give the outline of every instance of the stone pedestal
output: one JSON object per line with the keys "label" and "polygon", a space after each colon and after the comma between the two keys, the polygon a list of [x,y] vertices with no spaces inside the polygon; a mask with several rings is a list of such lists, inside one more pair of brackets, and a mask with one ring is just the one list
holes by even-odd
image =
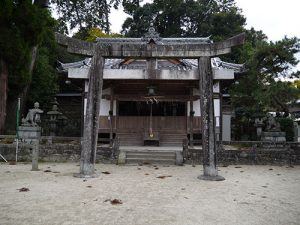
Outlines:
{"label": "stone pedestal", "polygon": [[41,135],[41,129],[40,127],[28,126],[20,126],[19,129],[19,137],[22,141],[30,144],[35,141],[40,139]]}
{"label": "stone pedestal", "polygon": [[276,142],[285,142],[286,140],[286,134],[285,132],[275,131],[264,131],[266,132],[262,132],[261,140],[263,141]]}
{"label": "stone pedestal", "polygon": [[21,140],[32,145],[32,171],[39,171],[38,166],[39,148],[39,142],[41,135],[41,129],[40,127],[26,126],[20,126],[19,129],[19,136]]}

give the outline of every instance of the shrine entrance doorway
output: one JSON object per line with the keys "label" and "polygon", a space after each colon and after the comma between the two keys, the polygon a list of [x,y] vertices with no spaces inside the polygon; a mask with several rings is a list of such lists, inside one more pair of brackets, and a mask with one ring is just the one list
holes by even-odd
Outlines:
{"label": "shrine entrance doorway", "polygon": [[[182,141],[187,135],[187,106],[186,102],[173,101],[175,102],[167,101],[159,101],[155,102],[147,101],[120,101],[118,105],[117,134],[120,139],[120,145],[151,145],[153,144],[161,146],[182,146]],[[152,143],[151,139],[156,140]]]}

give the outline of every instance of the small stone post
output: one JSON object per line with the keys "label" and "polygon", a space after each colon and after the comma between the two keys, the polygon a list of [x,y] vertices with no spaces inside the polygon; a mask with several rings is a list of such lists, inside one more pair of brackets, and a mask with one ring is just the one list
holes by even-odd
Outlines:
{"label": "small stone post", "polygon": [[201,112],[201,118],[202,138],[203,162],[204,174],[198,177],[200,179],[207,180],[220,181],[226,179],[218,175],[217,166],[216,168],[217,160],[217,153],[215,131],[214,106],[213,101],[213,79],[212,74],[211,61],[210,57],[201,57],[198,59],[199,79],[200,98]]}
{"label": "small stone post", "polygon": [[38,167],[39,150],[39,139],[35,140],[32,143],[32,171],[37,171],[39,170]]}

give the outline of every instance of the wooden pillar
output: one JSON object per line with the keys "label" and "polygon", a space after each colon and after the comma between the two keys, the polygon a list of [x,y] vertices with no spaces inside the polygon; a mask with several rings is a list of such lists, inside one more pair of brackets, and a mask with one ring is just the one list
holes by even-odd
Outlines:
{"label": "wooden pillar", "polygon": [[113,107],[114,97],[113,98],[114,91],[113,87],[111,87],[110,100],[110,109],[109,114],[110,122],[109,120],[110,124],[110,146],[112,146],[113,142],[113,115],[114,115],[113,111]]}
{"label": "wooden pillar", "polygon": [[100,101],[102,96],[103,76],[104,59],[101,55],[100,49],[97,45],[95,51],[92,61],[91,67],[89,71],[89,82],[88,87],[86,112],[84,124],[83,139],[81,145],[81,151],[80,172],[79,177],[91,177],[95,176],[94,164],[96,159],[97,141],[98,137],[99,123]]}
{"label": "wooden pillar", "polygon": [[80,131],[81,137],[83,137],[84,123],[84,118],[85,114],[84,116],[85,108],[85,100],[86,96],[85,87],[85,82],[87,81],[84,81],[82,86],[82,90],[83,90],[81,94],[81,108],[82,106],[81,110],[82,108],[81,113],[81,133]]}
{"label": "wooden pillar", "polygon": [[194,128],[193,127],[194,114],[193,103],[193,88],[191,88],[190,93],[190,110],[189,114],[190,122],[190,146],[192,147],[194,146],[193,133]]}
{"label": "wooden pillar", "polygon": [[216,168],[217,160],[217,154],[215,134],[215,127],[213,93],[213,78],[212,74],[211,61],[210,57],[201,57],[198,59],[199,77],[199,81],[201,116],[202,143],[203,155],[203,162],[204,174],[198,177],[199,179],[208,180],[224,180],[224,178],[218,175],[217,166]]}
{"label": "wooden pillar", "polygon": [[116,97],[116,115],[115,124],[116,136],[118,131],[119,125],[119,101]]}
{"label": "wooden pillar", "polygon": [[4,134],[5,123],[6,119],[7,102],[8,84],[8,70],[3,60],[0,60],[0,97],[1,95],[0,102],[0,134]]}

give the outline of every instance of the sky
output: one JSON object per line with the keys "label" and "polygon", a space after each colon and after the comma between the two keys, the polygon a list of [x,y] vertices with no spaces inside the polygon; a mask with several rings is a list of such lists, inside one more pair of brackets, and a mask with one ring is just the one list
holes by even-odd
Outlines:
{"label": "sky", "polygon": [[[242,13],[247,19],[246,24],[247,22],[246,28],[250,28],[253,27],[257,30],[261,30],[267,35],[269,40],[274,41],[282,39],[285,35],[288,37],[296,37],[300,38],[300,0],[235,0],[238,7],[242,9]],[[117,10],[112,10],[110,19],[112,32],[120,33],[121,27],[124,21],[127,16],[121,9]],[[296,56],[300,61],[300,53]],[[297,67],[297,69],[300,70],[300,62]],[[144,2],[151,2],[148,0]]]}

